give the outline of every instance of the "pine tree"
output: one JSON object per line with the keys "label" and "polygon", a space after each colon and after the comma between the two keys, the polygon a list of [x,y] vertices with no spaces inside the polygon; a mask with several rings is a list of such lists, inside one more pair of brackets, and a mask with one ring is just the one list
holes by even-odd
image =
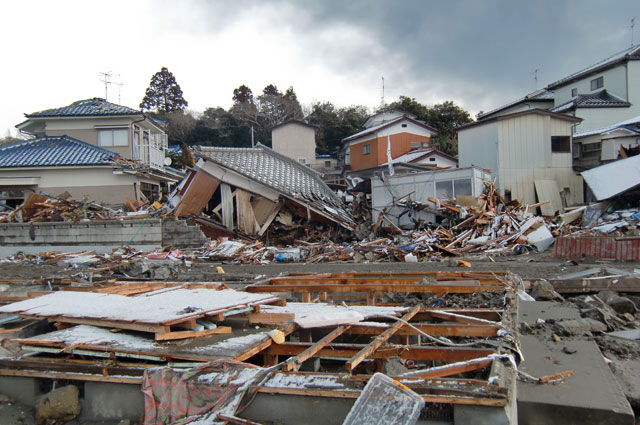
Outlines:
{"label": "pine tree", "polygon": [[188,102],[183,98],[183,93],[174,76],[165,66],[160,71],[152,76],[150,84],[140,105],[141,110],[149,110],[161,113],[177,112],[178,111],[182,112],[188,106]]}

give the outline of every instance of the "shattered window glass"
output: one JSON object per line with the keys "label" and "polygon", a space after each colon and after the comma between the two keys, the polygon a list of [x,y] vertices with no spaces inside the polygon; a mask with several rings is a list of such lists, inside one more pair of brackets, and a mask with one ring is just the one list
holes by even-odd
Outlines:
{"label": "shattered window glass", "polygon": [[460,179],[454,181],[454,185],[455,195],[465,195],[470,196],[472,195],[471,186],[471,179]]}

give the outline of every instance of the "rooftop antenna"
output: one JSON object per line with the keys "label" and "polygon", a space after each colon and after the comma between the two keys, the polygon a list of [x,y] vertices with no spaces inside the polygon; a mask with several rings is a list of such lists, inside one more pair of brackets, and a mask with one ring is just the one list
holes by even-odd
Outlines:
{"label": "rooftop antenna", "polygon": [[534,91],[537,91],[538,81],[538,73],[540,69],[539,68],[535,68],[533,72],[534,75],[535,87]]}
{"label": "rooftop antenna", "polygon": [[381,103],[381,107],[384,108],[385,104],[385,91],[384,76],[381,77],[382,83],[382,90]]}
{"label": "rooftop antenna", "polygon": [[105,87],[105,100],[107,100],[108,96],[108,87],[111,83],[110,79],[111,79],[112,74],[110,70],[106,72],[99,72],[99,75],[103,77],[99,80],[104,83]]}
{"label": "rooftop antenna", "polygon": [[634,43],[634,32],[636,16],[631,19],[630,30],[631,28],[631,47],[633,47]]}

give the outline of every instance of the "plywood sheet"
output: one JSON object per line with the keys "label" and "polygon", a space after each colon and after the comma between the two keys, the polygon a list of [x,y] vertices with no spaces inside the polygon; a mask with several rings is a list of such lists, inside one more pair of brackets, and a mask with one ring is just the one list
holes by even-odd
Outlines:
{"label": "plywood sheet", "polygon": [[250,200],[251,194],[238,188],[236,196],[236,205],[238,229],[248,235],[255,235],[257,226],[253,208]]}
{"label": "plywood sheet", "polygon": [[557,211],[561,212],[563,209],[562,201],[560,195],[560,191],[557,182],[554,180],[535,180],[535,187],[539,202],[549,201],[549,203],[540,206],[541,211],[543,216],[553,216]]}
{"label": "plywood sheet", "polygon": [[205,172],[197,172],[176,208],[175,213],[176,217],[185,217],[195,215],[200,215],[218,187],[221,182]]}

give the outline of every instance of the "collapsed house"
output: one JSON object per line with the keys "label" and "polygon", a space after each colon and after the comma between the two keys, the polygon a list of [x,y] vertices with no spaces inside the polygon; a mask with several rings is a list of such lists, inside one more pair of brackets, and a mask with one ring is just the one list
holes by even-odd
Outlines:
{"label": "collapsed house", "polygon": [[289,229],[296,227],[302,231],[310,232],[314,229],[306,227],[310,222],[353,230],[356,223],[342,201],[322,180],[320,174],[308,167],[282,155],[259,143],[255,148],[196,147],[195,153],[200,159],[185,179],[178,186],[170,201],[175,208],[175,216],[180,217],[198,216],[205,211],[209,214],[209,220],[199,216],[196,220],[209,237],[237,235],[236,231],[247,237],[262,237],[274,223]]}

